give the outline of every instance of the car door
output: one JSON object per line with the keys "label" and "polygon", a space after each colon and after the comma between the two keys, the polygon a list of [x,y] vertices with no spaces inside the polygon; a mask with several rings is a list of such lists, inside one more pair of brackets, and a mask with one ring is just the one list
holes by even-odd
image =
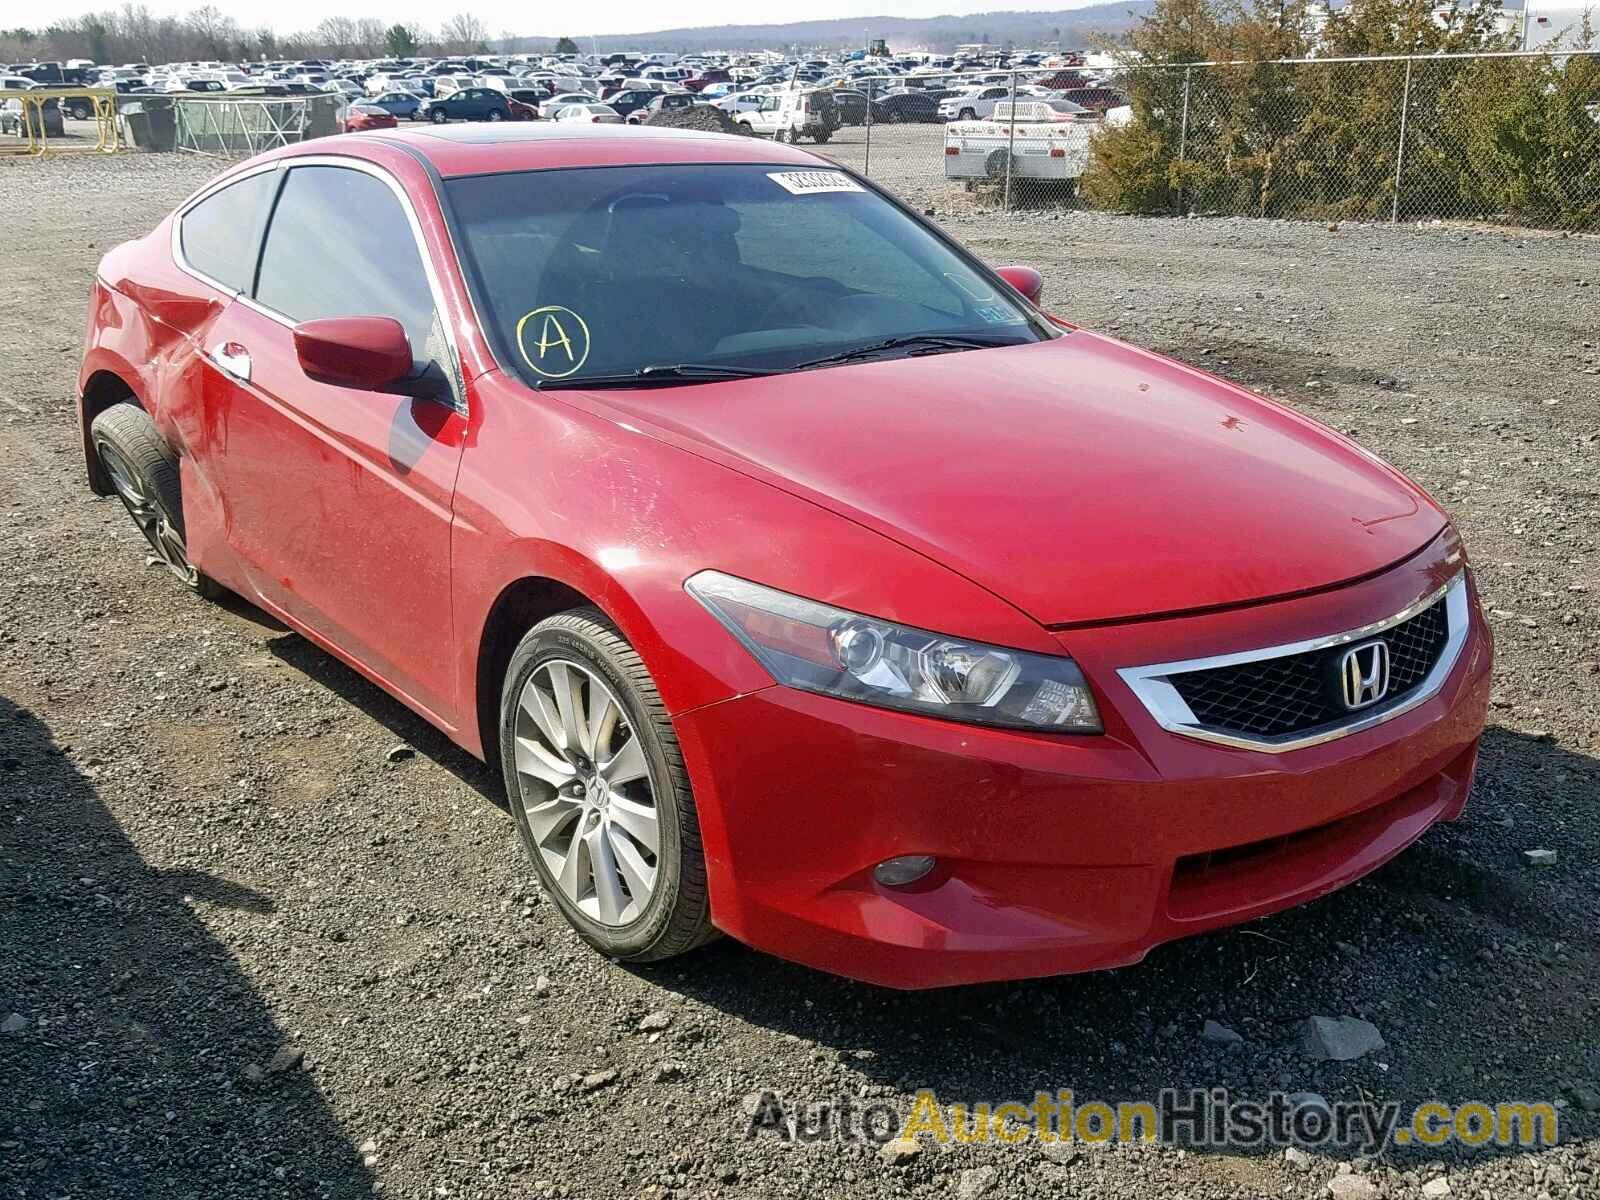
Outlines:
{"label": "car door", "polygon": [[[454,723],[449,555],[452,499],[466,421],[453,353],[438,311],[430,267],[405,200],[385,174],[350,160],[321,159],[287,167],[268,221],[250,295],[233,302],[209,333],[204,405],[229,545],[264,604],[370,671],[448,726]],[[339,316],[387,316],[406,329],[419,379],[432,384],[433,398],[363,391],[312,381],[300,367],[292,334],[296,323]]]}
{"label": "car door", "polygon": [[776,94],[763,97],[759,106],[751,113],[753,126],[758,133],[771,134],[779,128],[781,98]]}

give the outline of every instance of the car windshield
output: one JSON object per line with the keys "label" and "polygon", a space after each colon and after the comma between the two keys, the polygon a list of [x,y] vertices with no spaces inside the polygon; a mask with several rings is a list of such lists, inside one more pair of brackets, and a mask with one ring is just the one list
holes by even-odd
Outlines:
{"label": "car windshield", "polygon": [[754,164],[700,164],[552,170],[455,178],[444,185],[463,239],[465,265],[501,358],[534,385],[592,379],[615,386],[639,370],[693,364],[697,379],[717,376],[704,368],[725,368],[728,374],[794,370],[843,355],[914,353],[1036,341],[1053,335],[1047,326],[989,277],[905,212],[841,171]]}

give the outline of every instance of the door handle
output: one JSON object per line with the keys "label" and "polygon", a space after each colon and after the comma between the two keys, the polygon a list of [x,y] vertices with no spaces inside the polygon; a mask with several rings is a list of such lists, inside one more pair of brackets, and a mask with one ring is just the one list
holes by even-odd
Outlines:
{"label": "door handle", "polygon": [[243,346],[235,342],[218,343],[209,353],[210,360],[226,375],[241,382],[250,381],[252,363],[250,355]]}

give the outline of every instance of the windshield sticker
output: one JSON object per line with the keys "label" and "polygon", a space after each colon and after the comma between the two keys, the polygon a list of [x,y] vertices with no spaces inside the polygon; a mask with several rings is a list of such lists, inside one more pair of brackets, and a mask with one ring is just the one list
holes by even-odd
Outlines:
{"label": "windshield sticker", "polygon": [[1026,318],[1003,305],[995,305],[977,306],[973,310],[981,319],[990,324],[1025,324]]}
{"label": "windshield sticker", "polygon": [[590,338],[588,326],[575,311],[561,306],[547,305],[530,311],[517,322],[515,333],[518,349],[529,368],[543,378],[557,379],[572,375],[582,367],[589,354]]}
{"label": "windshield sticker", "polygon": [[793,195],[846,192],[865,192],[863,188],[843,172],[823,170],[768,173],[770,178]]}

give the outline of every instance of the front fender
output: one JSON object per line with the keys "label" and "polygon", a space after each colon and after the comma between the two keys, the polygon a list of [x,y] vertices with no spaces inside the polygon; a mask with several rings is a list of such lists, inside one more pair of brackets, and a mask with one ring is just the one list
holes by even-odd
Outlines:
{"label": "front fender", "polygon": [[583,407],[578,393],[535,393],[496,371],[471,384],[472,417],[457,483],[452,541],[459,710],[477,711],[478,663],[490,614],[506,589],[529,577],[551,579],[584,596],[605,612],[639,653],[672,716],[772,685],[773,680],[739,642],[683,586],[699,570],[716,569],[844,608],[997,644],[1031,646],[1047,635],[1032,621],[985,590],[929,559],[820,506],[655,438],[641,428]]}

